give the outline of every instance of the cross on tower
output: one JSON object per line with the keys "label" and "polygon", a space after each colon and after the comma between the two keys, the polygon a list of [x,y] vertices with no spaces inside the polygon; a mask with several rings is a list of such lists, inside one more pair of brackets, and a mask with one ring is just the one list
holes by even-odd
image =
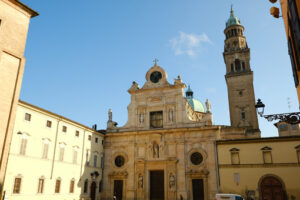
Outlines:
{"label": "cross on tower", "polygon": [[159,61],[156,57],[153,61],[155,66],[157,66],[157,62]]}

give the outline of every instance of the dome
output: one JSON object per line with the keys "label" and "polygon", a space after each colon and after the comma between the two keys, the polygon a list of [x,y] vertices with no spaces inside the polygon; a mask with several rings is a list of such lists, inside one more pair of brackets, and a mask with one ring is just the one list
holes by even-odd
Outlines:
{"label": "dome", "polygon": [[226,28],[230,26],[237,25],[241,25],[240,21],[234,14],[234,12],[231,6],[230,18],[227,20],[226,24]]}
{"label": "dome", "polygon": [[192,98],[187,98],[187,100],[194,111],[199,112],[205,112],[204,106],[203,105],[199,100]]}
{"label": "dome", "polygon": [[189,85],[188,88],[186,92],[186,98],[193,110],[197,112],[205,112],[205,110],[203,104],[198,100],[193,98],[193,92],[191,88],[190,87]]}

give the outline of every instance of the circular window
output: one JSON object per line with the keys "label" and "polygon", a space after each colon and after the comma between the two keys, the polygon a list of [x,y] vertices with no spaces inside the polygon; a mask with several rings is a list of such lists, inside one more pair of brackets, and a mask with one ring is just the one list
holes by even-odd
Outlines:
{"label": "circular window", "polygon": [[119,155],[119,157],[118,155],[115,159],[115,165],[118,167],[122,167],[123,166],[125,162],[125,158],[124,157]]}
{"label": "circular window", "polygon": [[197,165],[201,164],[203,160],[203,156],[198,152],[196,152],[192,154],[190,158],[191,162],[195,165]]}
{"label": "circular window", "polygon": [[153,71],[155,72],[152,72],[150,76],[150,80],[154,83],[160,82],[159,81],[162,77],[162,76],[161,72],[157,71]]}

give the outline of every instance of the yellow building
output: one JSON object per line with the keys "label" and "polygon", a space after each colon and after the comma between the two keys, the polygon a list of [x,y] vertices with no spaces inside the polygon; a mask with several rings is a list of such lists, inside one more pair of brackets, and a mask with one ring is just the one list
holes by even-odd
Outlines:
{"label": "yellow building", "polygon": [[28,29],[30,19],[38,15],[38,13],[18,1],[12,0],[0,0],[0,74],[0,123],[0,196],[0,200],[2,195],[3,184],[5,176],[6,166],[15,118],[16,111],[21,85],[25,63],[24,53]]}
{"label": "yellow building", "polygon": [[4,188],[6,199],[30,200],[35,199],[59,200],[88,199],[92,197],[99,200],[101,186],[103,163],[103,151],[102,147],[103,139],[103,134],[95,130],[61,116],[19,100],[9,157]]}
{"label": "yellow building", "polygon": [[287,199],[300,199],[300,184],[299,180],[300,174],[300,136],[289,136],[285,137],[262,138],[250,139],[230,140],[218,141],[216,143],[220,192],[225,193],[234,193],[241,194],[251,199],[273,200],[278,199],[282,200]]}
{"label": "yellow building", "polygon": [[282,10],[282,17],[284,22],[286,33],[288,44],[289,53],[291,61],[292,68],[295,85],[297,89],[298,98],[299,104],[300,102],[300,84],[299,86],[300,69],[300,20],[299,16],[300,12],[300,1],[298,0],[280,0],[280,2]]}

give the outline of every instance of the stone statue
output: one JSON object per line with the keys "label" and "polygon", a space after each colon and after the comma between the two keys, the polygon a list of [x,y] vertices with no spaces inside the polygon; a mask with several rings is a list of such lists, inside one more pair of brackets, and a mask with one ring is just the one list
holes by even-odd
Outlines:
{"label": "stone statue", "polygon": [[108,121],[112,121],[112,111],[113,110],[109,109],[108,114],[108,119],[109,117]]}
{"label": "stone statue", "polygon": [[155,141],[153,144],[153,157],[155,158],[159,158],[159,146]]}
{"label": "stone statue", "polygon": [[169,112],[169,121],[172,122],[173,122],[173,110],[170,109]]}
{"label": "stone statue", "polygon": [[140,173],[139,175],[138,180],[138,188],[143,188],[143,177]]}
{"label": "stone statue", "polygon": [[173,174],[171,173],[170,172],[169,179],[169,187],[172,188],[175,186],[175,178]]}
{"label": "stone statue", "polygon": [[207,98],[205,104],[207,109],[207,113],[211,113],[211,104]]}
{"label": "stone statue", "polygon": [[139,118],[139,122],[142,123],[144,122],[144,113],[140,113]]}

